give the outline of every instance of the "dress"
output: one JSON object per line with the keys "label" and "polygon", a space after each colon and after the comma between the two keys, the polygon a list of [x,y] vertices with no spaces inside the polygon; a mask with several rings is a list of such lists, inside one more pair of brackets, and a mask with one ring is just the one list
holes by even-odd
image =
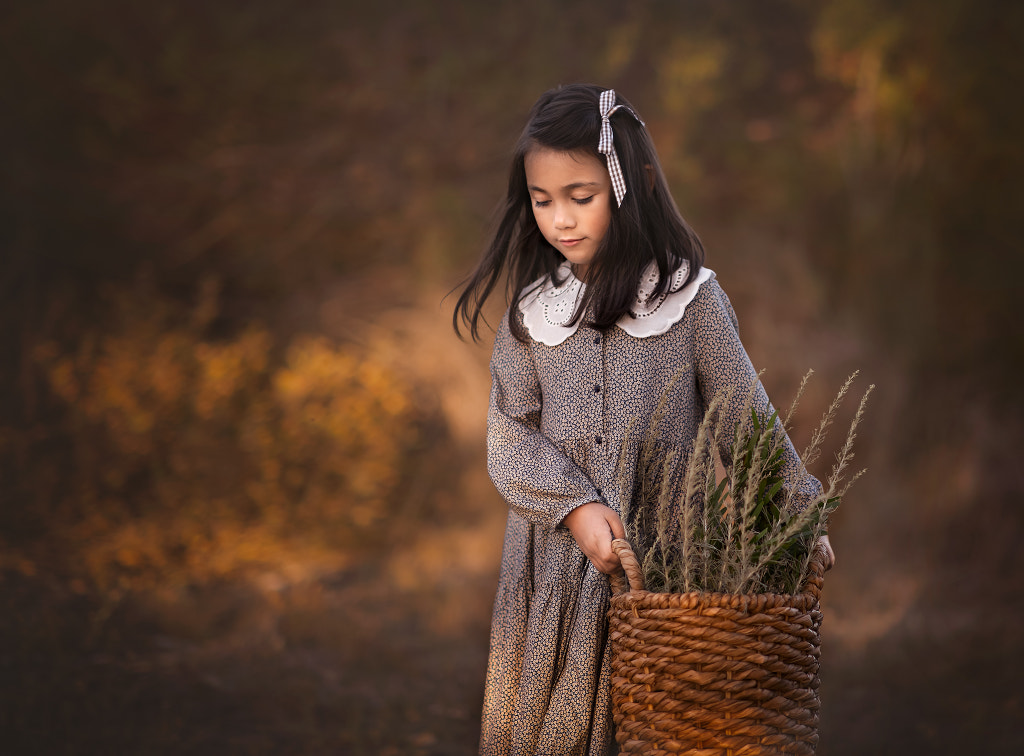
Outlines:
{"label": "dress", "polygon": [[[635,319],[627,318],[603,333],[587,325],[585,316],[577,326],[566,326],[584,285],[571,276],[560,288],[538,284],[521,304],[521,312],[505,314],[497,332],[491,364],[492,388],[488,418],[488,469],[495,486],[510,505],[492,624],[480,746],[481,755],[583,754],[604,756],[613,747],[609,650],[606,644],[609,589],[607,577],[593,568],[561,521],[574,507],[597,500],[620,512],[620,492],[633,490],[617,474],[631,475],[639,442],[666,387],[681,370],[658,432],[680,444],[692,443],[704,412],[705,400],[732,386],[749,387],[757,376],[739,339],[734,311],[712,272],[702,268],[695,281],[684,287],[685,267],[665,298],[653,302],[639,292]],[[510,334],[508,317],[523,317],[532,338],[521,344]],[[798,498],[808,500],[821,490],[815,479],[804,476]],[[794,476],[800,462],[787,438],[786,476]],[[758,382],[754,405],[766,409],[769,402]],[[620,469],[619,454],[628,455]]]}

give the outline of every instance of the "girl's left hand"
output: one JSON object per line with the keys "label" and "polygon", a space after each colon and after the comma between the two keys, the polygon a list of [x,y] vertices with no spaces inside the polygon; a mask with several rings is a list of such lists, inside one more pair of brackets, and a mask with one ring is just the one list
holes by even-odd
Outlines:
{"label": "girl's left hand", "polygon": [[825,562],[825,569],[828,570],[834,567],[836,560],[835,555],[830,543],[828,535],[823,535],[818,539],[818,543],[824,550],[826,559]]}

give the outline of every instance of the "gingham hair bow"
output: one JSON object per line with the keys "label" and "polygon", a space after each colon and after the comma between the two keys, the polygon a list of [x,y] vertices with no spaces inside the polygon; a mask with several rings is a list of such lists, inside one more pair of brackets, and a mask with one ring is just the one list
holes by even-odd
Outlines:
{"label": "gingham hair bow", "polygon": [[610,118],[617,110],[622,109],[627,111],[643,126],[643,121],[626,105],[615,105],[616,96],[615,91],[610,89],[601,93],[599,102],[602,121],[599,140],[598,151],[607,157],[607,165],[617,203],[620,208],[626,192],[626,186],[622,171],[614,145],[614,138]]}

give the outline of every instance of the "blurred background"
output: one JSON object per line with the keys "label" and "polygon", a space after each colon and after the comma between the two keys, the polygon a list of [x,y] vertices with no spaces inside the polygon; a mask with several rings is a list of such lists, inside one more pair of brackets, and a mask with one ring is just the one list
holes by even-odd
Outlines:
{"label": "blurred background", "polygon": [[1017,388],[1024,350],[1019,302],[1024,115],[1024,6],[987,0],[785,0],[479,3],[463,0],[357,2],[17,0],[0,11],[3,167],[0,184],[0,751],[12,754],[475,754],[489,621],[506,509],[486,478],[483,448],[490,344],[461,343],[450,331],[451,291],[477,260],[504,185],[511,148],[537,95],[556,84],[583,80],[616,88],[634,104],[651,131],[677,199],[738,311],[742,336],[776,403],[787,405],[806,369],[816,370],[793,432],[799,449],[842,379],[858,369],[857,391],[876,383],[855,460],[868,469],[832,522],[838,565],[826,581],[820,754],[1021,753],[1021,659],[1024,412]]}

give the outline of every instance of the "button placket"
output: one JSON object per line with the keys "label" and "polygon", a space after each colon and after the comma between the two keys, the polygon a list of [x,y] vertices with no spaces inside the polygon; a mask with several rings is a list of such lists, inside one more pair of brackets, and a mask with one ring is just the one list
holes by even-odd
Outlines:
{"label": "button placket", "polygon": [[592,387],[592,391],[600,406],[600,431],[594,435],[594,443],[607,454],[610,450],[611,445],[607,437],[607,407],[605,386],[606,382],[606,352],[605,348],[606,335],[597,332],[594,337],[594,344],[599,352],[598,358],[599,374]]}

